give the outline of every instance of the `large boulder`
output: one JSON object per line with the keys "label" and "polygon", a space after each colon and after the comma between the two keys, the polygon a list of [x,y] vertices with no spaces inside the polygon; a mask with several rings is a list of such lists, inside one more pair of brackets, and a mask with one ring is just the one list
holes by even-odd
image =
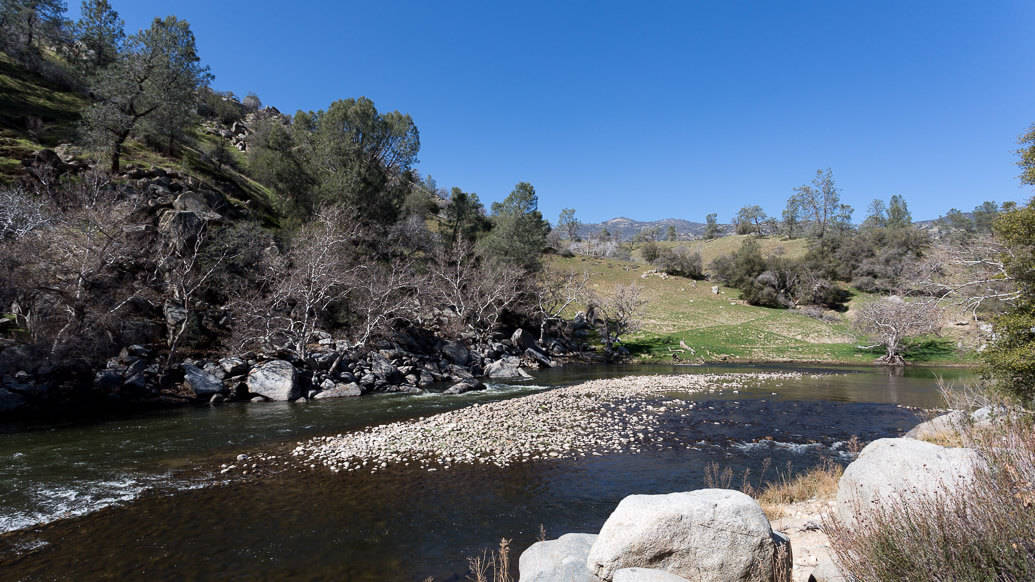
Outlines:
{"label": "large boulder", "polygon": [[658,495],[630,495],[621,501],[601,529],[587,560],[590,571],[603,580],[612,581],[616,571],[626,568],[643,568],[660,570],[699,582],[789,582],[791,574],[791,546],[787,538],[774,532],[759,503],[743,493],[726,489],[704,489],[696,491]]}
{"label": "large boulder", "polygon": [[705,489],[662,495],[631,495],[622,500],[606,521],[588,556],[587,565],[595,575],[610,582],[617,570],[634,567],[658,569],[698,582],[789,582],[792,565],[789,540],[771,529],[770,523],[756,501],[741,492],[722,489]]}
{"label": "large boulder", "polygon": [[224,389],[222,381],[211,374],[193,365],[184,364],[185,382],[190,388],[196,396],[208,399],[213,395],[222,393]]}
{"label": "large boulder", "polygon": [[591,547],[598,536],[593,534],[571,533],[560,536],[558,539],[538,542],[532,545],[519,556],[520,582],[598,582],[597,578],[587,569],[586,560]]}
{"label": "large boulder", "polygon": [[485,366],[484,375],[490,378],[530,378],[531,376],[520,367],[521,362],[519,357],[515,356],[506,356],[498,360],[491,362]]}
{"label": "large boulder", "polygon": [[948,448],[918,440],[903,438],[887,438],[874,441],[863,449],[857,459],[846,468],[839,484],[836,503],[838,518],[851,528],[859,517],[864,517],[869,508],[881,503],[897,503],[914,501],[920,498],[929,498],[939,494],[951,494],[952,489],[972,480],[976,471],[985,464],[976,450],[965,448]]}
{"label": "large boulder", "polygon": [[259,365],[253,368],[248,375],[246,382],[249,392],[259,395],[271,400],[280,401],[292,401],[302,397],[302,391],[297,379],[297,373],[291,363],[283,360],[272,360]]}
{"label": "large boulder", "polygon": [[681,577],[662,570],[642,568],[624,568],[616,571],[613,578],[613,582],[690,582],[685,578]]}
{"label": "large boulder", "polygon": [[970,418],[967,413],[960,411],[953,411],[948,413],[934,418],[928,421],[918,424],[905,434],[904,437],[922,440],[951,437],[955,436],[969,424]]}

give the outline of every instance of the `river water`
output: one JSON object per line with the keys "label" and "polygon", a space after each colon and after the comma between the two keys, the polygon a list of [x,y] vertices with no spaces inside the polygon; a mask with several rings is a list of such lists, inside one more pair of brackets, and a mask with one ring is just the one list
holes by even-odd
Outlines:
{"label": "river water", "polygon": [[[732,469],[738,486],[746,469],[753,484],[763,464],[773,467],[767,476],[805,470],[827,458],[843,463],[850,461],[847,442],[853,435],[864,441],[901,434],[920,420],[916,409],[942,406],[937,379],[959,383],[973,379],[968,372],[950,369],[910,369],[901,375],[874,368],[794,368],[786,366],[634,367],[593,366],[547,370],[526,384],[494,385],[484,392],[461,395],[387,395],[300,404],[240,404],[162,412],[54,426],[12,425],[0,427],[0,533],[0,580],[426,580],[464,580],[467,559],[507,536],[516,557],[543,529],[550,538],[572,531],[596,532],[619,500],[629,494],[690,490],[705,486],[707,466]],[[519,464],[506,468],[461,465],[431,473],[409,468],[334,474],[319,468],[227,477],[220,473],[220,465],[260,451],[284,452],[307,436],[340,433],[370,425],[423,416],[491,400],[512,398],[588,379],[637,374],[754,372],[775,370],[819,374],[717,393],[686,396],[699,401],[690,421],[671,419],[671,445],[630,454]]]}

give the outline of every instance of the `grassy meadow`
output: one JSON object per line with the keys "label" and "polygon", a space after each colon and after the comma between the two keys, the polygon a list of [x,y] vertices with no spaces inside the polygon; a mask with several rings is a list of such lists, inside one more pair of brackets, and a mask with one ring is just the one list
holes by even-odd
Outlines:
{"label": "grassy meadow", "polygon": [[[719,294],[712,293],[713,283],[651,273],[653,267],[639,260],[639,250],[635,248],[629,261],[580,256],[550,258],[551,268],[561,271],[587,272],[590,277],[589,288],[598,295],[606,295],[617,285],[637,284],[647,302],[641,330],[623,338],[623,344],[637,360],[644,362],[782,361],[868,364],[883,354],[883,348],[859,348],[872,343],[851,328],[852,308],[873,297],[855,291],[846,314],[827,313],[836,317],[838,321],[825,321],[811,317],[800,311],[752,306],[741,300],[739,290],[719,286]],[[972,352],[957,349],[958,333],[950,327],[942,336],[923,338],[913,342],[908,359],[915,363],[946,364],[973,362]],[[667,246],[686,246],[701,253],[705,268],[715,257],[735,251],[746,236],[730,236],[708,241],[658,243]],[[806,249],[804,240],[783,240],[773,237],[759,240],[764,253],[778,252],[790,257],[802,256]],[[692,353],[681,347],[680,341],[693,349]]]}

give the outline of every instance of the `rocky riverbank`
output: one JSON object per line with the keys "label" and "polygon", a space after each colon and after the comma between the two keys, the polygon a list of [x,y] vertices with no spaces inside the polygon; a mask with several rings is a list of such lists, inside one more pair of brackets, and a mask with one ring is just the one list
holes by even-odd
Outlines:
{"label": "rocky riverbank", "polygon": [[397,331],[391,340],[369,348],[354,348],[325,332],[315,332],[315,340],[304,359],[290,352],[194,356],[170,365],[161,351],[142,345],[128,345],[97,370],[80,363],[77,367],[42,365],[26,345],[0,345],[0,416],[46,415],[70,411],[153,408],[238,401],[261,402],[350,397],[373,393],[420,393],[429,389],[457,393],[485,389],[485,379],[529,379],[528,371],[561,365],[573,361],[594,361],[594,354],[567,339],[586,329],[586,321],[563,322],[564,329],[540,342],[524,328],[484,341],[474,337],[449,339],[415,328]]}
{"label": "rocky riverbank", "polygon": [[481,463],[505,466],[519,462],[564,458],[568,459],[675,445],[665,440],[674,434],[664,428],[663,420],[691,414],[696,404],[685,395],[726,390],[733,391],[758,382],[803,377],[801,373],[752,373],[748,374],[641,376],[591,381],[509,400],[476,405],[434,416],[376,426],[358,432],[315,438],[299,444],[292,453],[295,460],[305,465],[323,466],[332,471],[375,470],[394,464],[416,464],[430,471],[460,463]]}

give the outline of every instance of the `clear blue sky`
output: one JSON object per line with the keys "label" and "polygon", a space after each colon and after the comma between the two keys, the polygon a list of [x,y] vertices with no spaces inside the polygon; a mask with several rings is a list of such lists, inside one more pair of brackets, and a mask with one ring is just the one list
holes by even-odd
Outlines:
{"label": "clear blue sky", "polygon": [[[213,87],[243,95],[252,91],[284,112],[321,109],[337,98],[368,96],[379,109],[411,113],[421,132],[420,172],[432,174],[440,185],[477,192],[485,203],[502,199],[519,180],[535,184],[544,216],[554,222],[561,208],[572,206],[586,223],[623,215],[642,220],[675,217],[701,221],[713,211],[725,222],[743,205],[756,204],[778,216],[794,187],[810,180],[817,169],[829,166],[860,221],[873,197],[905,196],[916,219],[933,218],[953,206],[967,211],[985,199],[1026,201],[1033,192],[1017,184],[1016,139],[1035,119],[1035,1],[848,1],[512,2],[189,0],[111,0],[131,32],[148,25],[152,17],[173,14],[192,23],[202,58],[216,76]],[[71,17],[78,15],[78,0],[69,0]]]}

